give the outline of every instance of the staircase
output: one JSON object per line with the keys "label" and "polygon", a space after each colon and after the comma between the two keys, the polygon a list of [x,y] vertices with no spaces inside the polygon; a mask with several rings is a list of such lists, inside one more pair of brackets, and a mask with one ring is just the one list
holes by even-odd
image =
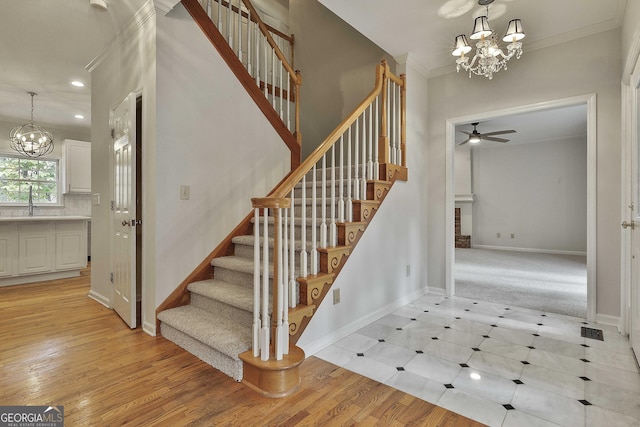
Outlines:
{"label": "staircase", "polygon": [[[372,92],[327,138],[303,163],[292,171],[267,197],[252,199],[254,211],[157,310],[162,335],[238,381],[243,382],[265,396],[279,397],[291,394],[299,384],[298,366],[304,359],[304,352],[295,345],[318,306],[322,301],[396,180],[407,180],[404,122],[405,78],[393,76],[384,60],[376,69],[376,84]],[[257,73],[256,83],[274,109],[283,103],[274,97],[289,93],[282,85],[282,75],[277,79]],[[243,26],[242,13],[247,10],[246,23],[259,18],[247,0],[238,0],[237,5],[219,0],[218,4],[240,13],[238,28]],[[197,15],[202,5],[193,0],[182,0],[185,6],[194,7]],[[213,2],[207,1],[205,6],[211,10]]]}

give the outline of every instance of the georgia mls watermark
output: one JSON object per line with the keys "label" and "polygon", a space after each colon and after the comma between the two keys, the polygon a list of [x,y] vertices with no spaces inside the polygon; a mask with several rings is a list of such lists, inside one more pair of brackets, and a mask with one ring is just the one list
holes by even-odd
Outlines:
{"label": "georgia mls watermark", "polygon": [[64,406],[0,406],[0,427],[64,427]]}

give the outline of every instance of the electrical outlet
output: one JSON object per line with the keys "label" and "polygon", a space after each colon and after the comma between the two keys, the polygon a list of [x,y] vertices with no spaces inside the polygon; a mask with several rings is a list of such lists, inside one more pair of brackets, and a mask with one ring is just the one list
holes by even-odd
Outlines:
{"label": "electrical outlet", "polygon": [[340,303],[340,290],[341,289],[337,288],[333,290],[333,304],[335,305]]}
{"label": "electrical outlet", "polygon": [[190,186],[188,185],[181,185],[180,188],[180,200],[189,200],[190,198]]}
{"label": "electrical outlet", "polygon": [[496,238],[500,238],[501,237],[501,233],[498,232],[496,236],[498,237]]}
{"label": "electrical outlet", "polygon": [[407,264],[406,267],[406,276],[409,277],[411,273],[410,264]]}

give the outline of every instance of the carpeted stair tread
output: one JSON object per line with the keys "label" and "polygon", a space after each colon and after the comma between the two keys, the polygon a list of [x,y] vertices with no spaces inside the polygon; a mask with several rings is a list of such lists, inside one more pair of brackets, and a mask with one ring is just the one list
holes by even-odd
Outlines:
{"label": "carpeted stair tread", "polygon": [[[211,262],[212,267],[218,267],[243,273],[249,274],[253,274],[254,270],[254,264],[253,259],[246,258],[234,256],[224,256],[226,257],[214,258]],[[270,278],[272,275],[272,266],[270,269]]]}
{"label": "carpeted stair tread", "polygon": [[[250,235],[245,235],[243,236],[237,236],[232,239],[232,243],[236,244],[250,246],[254,246],[254,236]],[[310,240],[311,234],[309,234],[306,244],[307,251],[310,251],[313,247],[312,243]],[[299,240],[295,240],[295,246],[296,250],[300,250],[302,247],[302,242]],[[273,249],[274,243],[274,238],[269,238],[269,247]],[[263,246],[263,240],[264,239],[260,238],[260,245]]]}
{"label": "carpeted stair tread", "polygon": [[190,305],[186,305],[163,311],[158,314],[158,319],[179,331],[197,340],[235,360],[239,360],[238,355],[247,350],[251,347],[252,338],[250,329],[226,318]]}
{"label": "carpeted stair tread", "polygon": [[198,294],[208,298],[216,300],[249,312],[253,312],[253,290],[248,287],[213,279],[190,283],[187,288],[190,292]]}

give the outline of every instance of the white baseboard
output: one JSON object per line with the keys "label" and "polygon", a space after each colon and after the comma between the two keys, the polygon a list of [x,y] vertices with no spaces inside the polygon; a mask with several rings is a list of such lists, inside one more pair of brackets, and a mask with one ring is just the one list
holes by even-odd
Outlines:
{"label": "white baseboard", "polygon": [[621,332],[621,318],[618,316],[614,316],[602,314],[596,314],[596,323],[603,324],[603,325],[612,326],[616,327],[619,332]]}
{"label": "white baseboard", "polygon": [[143,331],[149,335],[152,336],[156,336],[156,326],[155,322],[152,322],[144,321],[142,327]]}
{"label": "white baseboard", "polygon": [[446,289],[433,287],[428,287],[428,292],[426,293],[432,294],[444,296],[446,296]]}
{"label": "white baseboard", "polygon": [[426,287],[416,291],[397,300],[392,303],[381,308],[370,314],[323,337],[314,341],[307,346],[303,347],[306,357],[310,356],[330,345],[348,336],[371,323],[391,313],[399,308],[404,306],[410,302],[428,293],[430,288]]}
{"label": "white baseboard", "polygon": [[586,252],[578,251],[567,251],[563,250],[543,249],[529,248],[509,247],[499,246],[485,245],[473,245],[472,248],[477,249],[504,250],[503,251],[529,252],[538,253],[558,254],[569,255],[576,255],[585,256],[588,254]]}
{"label": "white baseboard", "polygon": [[110,305],[110,300],[106,297],[93,290],[91,290],[88,295],[89,297],[90,298],[110,309],[112,308]]}

